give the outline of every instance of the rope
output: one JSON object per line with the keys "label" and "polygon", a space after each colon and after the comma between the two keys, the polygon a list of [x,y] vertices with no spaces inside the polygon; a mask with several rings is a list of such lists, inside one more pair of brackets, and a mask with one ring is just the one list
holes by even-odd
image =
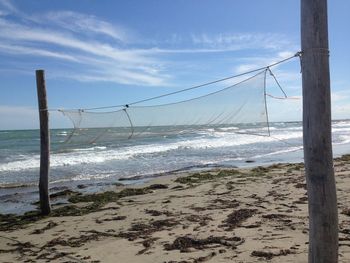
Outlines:
{"label": "rope", "polygon": [[270,137],[270,127],[269,118],[267,105],[266,94],[266,75],[269,68],[266,68],[264,76],[264,97],[265,111],[267,124],[268,134]]}
{"label": "rope", "polygon": [[[131,105],[133,105],[153,100],[165,97],[184,92],[191,90],[200,88],[206,86],[224,81],[242,76],[273,67],[280,64],[292,59],[296,57],[300,57],[301,52],[300,51],[295,54],[294,55],[269,65],[245,72],[235,75],[223,78],[209,82],[194,86],[177,91],[172,92],[140,100],[125,104],[108,106],[97,107],[80,109],[69,109],[72,110],[96,110],[112,108],[117,108],[122,107],[127,108]],[[60,109],[49,109],[47,110],[56,111],[63,111]]]}
{"label": "rope", "polygon": [[124,109],[123,110],[127,116],[128,119],[130,124],[131,129],[131,133],[128,138],[129,139],[131,139],[132,135],[133,137],[134,131],[134,127],[131,119],[130,116],[127,111],[126,108]]}
{"label": "rope", "polygon": [[270,97],[274,99],[286,100],[290,99],[288,100],[300,100],[300,98],[294,97],[280,97],[274,96],[270,94],[266,93],[266,96]]}
{"label": "rope", "polygon": [[283,94],[284,94],[285,98],[287,98],[287,95],[281,86],[279,82],[269,67],[268,70],[270,74],[273,78]]}

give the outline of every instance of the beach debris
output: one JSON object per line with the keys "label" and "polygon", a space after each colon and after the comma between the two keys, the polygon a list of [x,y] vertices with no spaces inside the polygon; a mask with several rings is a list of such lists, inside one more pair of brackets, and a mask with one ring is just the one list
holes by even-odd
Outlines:
{"label": "beach debris", "polygon": [[156,240],[160,239],[158,238],[147,238],[147,239],[141,242],[144,247],[145,248],[141,250],[136,254],[139,255],[143,254],[145,253],[150,250],[150,249]]}
{"label": "beach debris", "polygon": [[147,187],[147,188],[151,190],[164,189],[168,189],[168,186],[164,184],[153,184]]}
{"label": "beach debris", "polygon": [[209,260],[215,256],[216,256],[216,252],[212,252],[206,256],[204,256],[197,258],[194,259],[193,262],[194,263],[204,262]]}
{"label": "beach debris", "polygon": [[217,173],[213,172],[199,172],[191,174],[192,175],[181,177],[179,177],[174,181],[182,184],[186,184],[190,185],[198,183],[203,182],[209,181],[218,178],[220,178],[239,175],[240,173],[239,171],[234,169],[229,169],[231,170],[221,170]]}
{"label": "beach debris", "polygon": [[172,215],[174,214],[169,211],[161,211],[150,209],[145,209],[145,213],[150,215],[153,216],[159,216],[163,215],[170,216],[174,216]]}
{"label": "beach debris", "polygon": [[270,167],[256,166],[258,167],[256,167],[252,169],[251,168],[251,172],[255,175],[259,175],[268,173],[270,171]]}
{"label": "beach debris", "polygon": [[335,157],[335,161],[337,161],[350,162],[350,154],[346,154],[344,155],[340,156],[342,157],[336,158]]}
{"label": "beach debris", "polygon": [[296,188],[302,188],[306,190],[307,188],[305,187],[307,187],[306,183],[298,183],[293,186]]}
{"label": "beach debris", "polygon": [[30,234],[41,234],[45,232],[45,231],[53,228],[57,226],[58,226],[58,224],[52,221],[49,221],[47,225],[44,227],[40,229],[36,229]]}
{"label": "beach debris", "polygon": [[208,224],[208,221],[212,221],[214,219],[208,215],[191,214],[191,215],[185,217],[185,219],[191,222],[198,222],[200,226],[204,226]]}
{"label": "beach debris", "polygon": [[113,216],[115,217],[102,219],[99,218],[94,221],[98,224],[102,224],[103,222],[112,221],[119,221],[124,220],[128,217],[124,216]]}
{"label": "beach debris", "polygon": [[341,213],[347,216],[350,216],[350,208],[344,208]]}
{"label": "beach debris", "polygon": [[180,185],[177,185],[171,188],[173,190],[180,190],[184,189],[184,186]]}
{"label": "beach debris", "polygon": [[293,201],[293,204],[306,204],[308,200],[308,198],[309,197],[305,196],[303,197],[302,197],[295,201]]}
{"label": "beach debris", "polygon": [[272,259],[273,257],[280,256],[285,256],[289,254],[293,254],[294,252],[288,249],[281,249],[279,252],[275,253],[268,251],[260,251],[254,250],[251,254],[251,256],[255,257],[264,258],[268,260]]}
{"label": "beach debris", "polygon": [[69,189],[66,189],[64,190],[50,194],[50,198],[52,199],[60,197],[63,197],[75,195],[80,195],[81,193],[74,191],[73,191]]}
{"label": "beach debris", "polygon": [[267,215],[262,215],[263,218],[274,220],[279,219],[284,219],[288,217],[288,215],[282,214],[265,214]]}
{"label": "beach debris", "polygon": [[135,223],[131,225],[127,232],[120,232],[117,237],[120,237],[125,238],[130,241],[133,241],[139,238],[146,239],[150,237],[153,233],[167,229],[174,226],[178,225],[179,223],[178,221],[172,218],[152,221],[148,223],[150,224],[142,223]]}
{"label": "beach debris", "polygon": [[47,243],[41,248],[43,249],[49,247],[54,247],[58,245],[72,247],[80,247],[87,243],[87,242],[100,240],[101,237],[118,237],[116,236],[118,235],[107,232],[102,232],[94,230],[89,230],[91,231],[81,231],[88,234],[84,235],[86,234],[76,237],[71,237],[67,239],[63,239],[62,237],[58,237],[53,239]]}
{"label": "beach debris", "polygon": [[213,246],[210,245],[220,245],[233,248],[234,249],[239,245],[243,243],[244,243],[244,239],[243,239],[239,237],[235,237],[215,236],[210,236],[206,238],[202,239],[198,239],[189,235],[185,236],[181,236],[176,238],[172,244],[165,244],[164,246],[165,250],[180,250],[180,252],[190,252],[191,247],[192,248],[197,249],[205,249]]}
{"label": "beach debris", "polygon": [[21,254],[19,255],[23,256],[29,253],[29,254],[33,253],[33,250],[35,247],[32,243],[28,242],[24,242],[24,243],[16,241],[15,243],[7,243],[7,246],[12,247],[8,249],[0,249],[0,254],[3,253],[11,253],[15,252]]}
{"label": "beach debris", "polygon": [[35,210],[36,211],[31,211],[27,212],[22,215],[8,214],[0,214],[0,231],[9,231],[17,229],[26,225],[34,222],[43,218],[45,218],[39,211]]}
{"label": "beach debris", "polygon": [[240,209],[233,212],[228,215],[226,220],[223,221],[224,224],[220,225],[220,227],[226,227],[227,232],[232,230],[238,226],[244,221],[256,214],[258,210],[256,209]]}

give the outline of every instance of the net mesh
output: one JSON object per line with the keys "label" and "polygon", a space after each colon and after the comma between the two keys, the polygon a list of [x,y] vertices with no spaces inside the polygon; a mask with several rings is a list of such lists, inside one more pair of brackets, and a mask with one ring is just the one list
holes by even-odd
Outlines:
{"label": "net mesh", "polygon": [[60,111],[72,121],[74,128],[66,142],[75,143],[94,143],[116,139],[125,139],[136,138],[140,136],[155,136],[171,134],[174,131],[183,133],[210,127],[237,126],[239,132],[251,134],[268,135],[268,126],[265,89],[266,70],[255,75],[240,82],[201,96],[177,102],[159,105],[145,106],[135,104],[110,111],[82,110],[62,110]]}

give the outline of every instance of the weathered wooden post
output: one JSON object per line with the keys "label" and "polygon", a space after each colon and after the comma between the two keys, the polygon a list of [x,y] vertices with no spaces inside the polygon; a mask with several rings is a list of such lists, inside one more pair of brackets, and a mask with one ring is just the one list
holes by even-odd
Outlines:
{"label": "weathered wooden post", "polygon": [[327,0],[301,0],[301,31],[302,65],[303,105],[303,127],[304,155],[309,207],[309,263],[333,263],[338,262],[338,220],[336,191],[333,164],[331,129],[331,114],[328,35],[327,8]]}
{"label": "weathered wooden post", "polygon": [[48,215],[51,211],[48,186],[48,182],[50,162],[50,141],[48,111],[47,103],[46,88],[44,70],[36,70],[36,76],[37,90],[39,111],[40,129],[40,174],[39,187],[40,203],[41,213],[44,215]]}

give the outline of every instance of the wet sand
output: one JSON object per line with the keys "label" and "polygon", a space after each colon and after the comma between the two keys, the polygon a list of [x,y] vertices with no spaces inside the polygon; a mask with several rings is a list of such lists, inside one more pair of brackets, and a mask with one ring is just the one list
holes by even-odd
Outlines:
{"label": "wet sand", "polygon": [[[69,199],[69,204],[55,205],[51,217],[42,217],[36,212],[29,212],[22,216],[8,215],[0,215],[0,262],[164,262],[169,263],[210,262],[307,262],[308,235],[307,198],[303,164],[277,164],[272,166],[240,169],[221,169],[161,177],[136,187],[116,185],[112,191],[85,195],[69,190],[55,193],[52,198]],[[340,234],[339,262],[350,262],[350,154],[335,160],[335,167],[338,195]]]}

